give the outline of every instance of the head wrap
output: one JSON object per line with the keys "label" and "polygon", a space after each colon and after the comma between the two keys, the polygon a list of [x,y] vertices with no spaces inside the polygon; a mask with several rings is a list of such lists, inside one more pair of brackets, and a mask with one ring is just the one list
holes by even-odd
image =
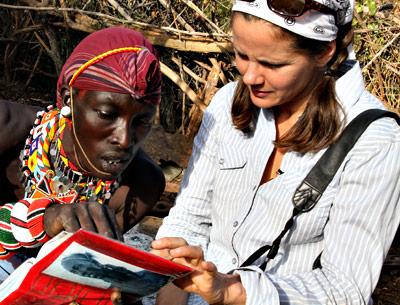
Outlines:
{"label": "head wrap", "polygon": [[354,0],[313,0],[332,9],[336,12],[336,24],[335,21],[335,16],[322,13],[316,10],[308,10],[302,15],[298,17],[284,17],[277,14],[270,10],[267,3],[267,0],[256,0],[252,2],[248,2],[236,0],[233,6],[232,10],[246,13],[265,20],[302,36],[312,39],[323,41],[331,41],[336,39],[338,29],[337,25],[342,25],[351,22],[353,16]]}
{"label": "head wrap", "polygon": [[[160,99],[161,85],[161,73],[156,51],[150,42],[140,33],[130,29],[121,27],[113,27],[100,30],[93,33],[84,38],[75,48],[70,56],[65,63],[59,76],[57,84],[57,104],[60,108],[62,99],[61,90],[63,85],[70,85],[74,88],[98,91],[103,91],[129,94],[136,99],[140,99],[145,98],[145,102],[159,103]],[[74,75],[73,83],[69,84]]]}

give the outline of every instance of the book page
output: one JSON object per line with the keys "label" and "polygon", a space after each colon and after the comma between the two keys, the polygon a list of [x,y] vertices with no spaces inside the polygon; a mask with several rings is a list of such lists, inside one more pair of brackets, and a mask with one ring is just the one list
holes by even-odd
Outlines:
{"label": "book page", "polygon": [[[109,300],[110,288],[117,288],[124,292],[135,295],[140,298],[155,293],[172,279],[186,274],[193,271],[191,268],[171,262],[162,258],[92,232],[81,230],[74,233],[62,232],[43,245],[36,259],[32,258],[15,270],[7,280],[0,287],[0,305],[4,301],[16,300],[12,305],[30,304],[31,300],[36,300],[34,304],[54,304],[52,303],[43,303],[44,299],[60,304],[69,300],[91,298],[91,300]],[[23,298],[27,303],[21,303]],[[50,290],[43,289],[50,286]],[[19,292],[15,294],[11,294],[15,291]]]}
{"label": "book page", "polygon": [[86,285],[106,289],[111,288],[118,288],[125,292],[136,295],[140,297],[148,295],[157,291],[168,282],[172,278],[170,276],[159,274],[146,270],[96,251],[76,242],[72,242],[56,260],[47,268],[42,272],[48,275],[70,281]]}
{"label": "book page", "polygon": [[34,263],[35,262],[35,258],[31,258],[27,260],[16,269],[0,286],[0,302],[7,297],[10,293],[14,291],[20,286],[26,275]]}
{"label": "book page", "polygon": [[43,245],[40,250],[37,256],[37,259],[39,259],[45,256],[58,246],[67,239],[71,236],[73,235],[73,233],[62,231],[57,235],[52,238]]}

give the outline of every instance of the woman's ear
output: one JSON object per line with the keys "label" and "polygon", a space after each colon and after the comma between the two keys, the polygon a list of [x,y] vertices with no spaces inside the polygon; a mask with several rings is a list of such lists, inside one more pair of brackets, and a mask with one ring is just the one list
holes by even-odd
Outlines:
{"label": "woman's ear", "polygon": [[70,89],[68,87],[64,87],[64,85],[61,90],[62,102],[62,106],[71,106],[70,101]]}
{"label": "woman's ear", "polygon": [[62,106],[60,110],[61,115],[65,118],[70,118],[72,113],[71,114],[71,110],[70,89],[66,87],[62,87],[61,92],[62,102]]}
{"label": "woman's ear", "polygon": [[334,40],[328,43],[328,45],[327,50],[323,53],[317,56],[316,60],[321,67],[325,67],[334,56],[336,51],[336,40]]}

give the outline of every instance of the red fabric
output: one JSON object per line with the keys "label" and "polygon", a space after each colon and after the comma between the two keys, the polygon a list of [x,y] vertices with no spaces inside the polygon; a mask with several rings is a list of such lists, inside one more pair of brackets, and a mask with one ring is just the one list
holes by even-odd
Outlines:
{"label": "red fabric", "polygon": [[73,85],[74,88],[81,89],[129,94],[136,99],[142,99],[146,102],[157,104],[160,100],[161,84],[161,75],[158,58],[156,51],[150,42],[140,33],[130,29],[122,27],[112,27],[97,31],[89,35],[77,45],[64,65],[59,77],[57,85],[57,105],[61,108],[61,90],[63,85],[67,85],[72,76],[79,67],[94,57],[111,50],[126,47],[139,47],[143,49],[138,52],[125,52],[111,55],[85,69],[78,77]]}

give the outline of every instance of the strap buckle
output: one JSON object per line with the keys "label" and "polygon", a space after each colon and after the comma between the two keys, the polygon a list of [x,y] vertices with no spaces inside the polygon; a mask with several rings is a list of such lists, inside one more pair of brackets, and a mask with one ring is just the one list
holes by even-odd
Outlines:
{"label": "strap buckle", "polygon": [[301,212],[307,212],[314,208],[314,207],[322,195],[322,193],[306,181],[303,181],[300,185],[296,190],[293,196],[292,201],[295,208],[297,210]]}

